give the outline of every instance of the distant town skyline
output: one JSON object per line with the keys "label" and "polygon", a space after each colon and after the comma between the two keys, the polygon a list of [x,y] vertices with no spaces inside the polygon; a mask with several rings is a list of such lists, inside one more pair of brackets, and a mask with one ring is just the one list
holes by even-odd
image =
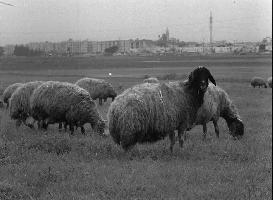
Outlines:
{"label": "distant town skyline", "polygon": [[213,40],[243,41],[257,42],[268,36],[272,37],[272,0],[194,0],[190,1],[174,0],[93,0],[60,0],[56,1],[50,0],[8,0],[3,2],[16,6],[7,6],[0,3],[0,46],[11,44],[24,44],[32,42],[42,42],[47,41],[54,42],[58,42],[66,40],[70,38],[74,40],[87,40],[96,41],[136,39],[136,38],[157,40],[160,34],[164,33],[167,27],[170,32],[170,36],[178,39],[184,41],[209,42],[209,22],[210,12],[212,12],[213,22]]}

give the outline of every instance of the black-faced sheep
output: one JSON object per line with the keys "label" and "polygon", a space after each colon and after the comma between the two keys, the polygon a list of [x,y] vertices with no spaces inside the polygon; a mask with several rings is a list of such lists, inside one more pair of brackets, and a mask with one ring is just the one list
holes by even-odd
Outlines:
{"label": "black-faced sheep", "polygon": [[4,104],[5,102],[7,106],[8,109],[9,105],[9,100],[14,91],[19,87],[23,85],[23,83],[15,83],[10,85],[4,90],[2,97],[3,99]]}
{"label": "black-faced sheep", "polygon": [[149,77],[151,78],[144,79],[143,82],[146,83],[159,83],[159,80],[155,77]]}
{"label": "black-faced sheep", "polygon": [[106,98],[112,98],[112,102],[117,95],[117,94],[112,85],[106,81],[102,79],[88,78],[83,78],[79,80],[78,80],[75,84],[79,86],[88,91],[92,99],[96,100],[98,97],[99,101],[99,104],[102,105],[102,100],[103,98],[104,102],[108,99]]}
{"label": "black-faced sheep", "polygon": [[267,79],[268,85],[271,89],[272,87],[272,77],[270,77]]}
{"label": "black-faced sheep", "polygon": [[184,82],[161,83],[153,84],[146,83],[135,86],[126,90],[115,99],[110,106],[108,113],[109,131],[115,143],[120,144],[125,151],[137,143],[154,142],[164,138],[169,134],[170,142],[171,140],[170,149],[172,153],[175,140],[174,130],[178,130],[178,135],[181,148],[183,144],[183,135],[185,130],[195,122],[198,109],[203,103],[203,97],[208,85],[208,80],[209,80],[216,85],[215,81],[208,69],[204,67],[198,67],[189,75],[189,79]]}
{"label": "black-faced sheep", "polygon": [[92,128],[99,133],[104,133],[105,122],[104,121],[98,112],[95,102],[91,98],[89,93],[84,89],[74,84],[63,82],[49,81],[42,84],[36,89],[34,91],[31,97],[31,105],[32,115],[35,120],[44,122],[43,126],[47,127],[48,124],[59,123],[67,123],[70,127],[71,133],[72,135],[74,131],[74,127],[81,127],[84,133],[83,125],[90,122]]}
{"label": "black-faced sheep", "polygon": [[266,83],[264,79],[260,77],[253,77],[251,80],[251,86],[255,88],[256,87],[260,87],[258,88],[262,87],[267,88],[267,87]]}
{"label": "black-faced sheep", "polygon": [[32,123],[26,124],[26,121],[28,117],[31,117],[30,98],[34,90],[44,82],[42,81],[35,81],[33,82],[29,82],[24,84],[16,89],[13,93],[9,101],[10,101],[10,104],[9,111],[11,119],[17,120],[16,125],[19,126],[21,125],[21,121],[22,122],[26,125],[32,128],[33,126],[33,124]]}
{"label": "black-faced sheep", "polygon": [[239,139],[243,136],[244,132],[244,125],[237,109],[233,102],[230,99],[228,94],[224,90],[219,87],[212,84],[209,84],[208,88],[204,95],[204,102],[197,112],[197,116],[195,125],[203,125],[203,139],[205,139],[207,131],[207,127],[206,125],[209,121],[213,122],[215,129],[216,136],[219,137],[219,132],[218,121],[220,117],[224,118],[227,123],[230,133],[233,137]]}

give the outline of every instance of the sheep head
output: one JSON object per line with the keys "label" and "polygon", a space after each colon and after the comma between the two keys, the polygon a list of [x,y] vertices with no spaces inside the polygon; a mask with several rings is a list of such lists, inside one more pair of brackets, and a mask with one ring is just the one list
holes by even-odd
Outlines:
{"label": "sheep head", "polygon": [[235,139],[241,139],[244,133],[244,125],[241,119],[237,118],[234,119],[228,123],[228,125],[230,136],[231,134],[234,138]]}
{"label": "sheep head", "polygon": [[198,97],[198,101],[200,104],[201,105],[203,104],[203,100],[204,94],[206,91],[209,83],[208,82],[209,79],[216,87],[216,83],[213,77],[208,69],[202,66],[197,67],[199,68],[193,69],[195,70],[191,72],[188,78],[188,80],[187,85],[188,85],[190,89],[192,89],[197,92]]}
{"label": "sheep head", "polygon": [[117,94],[115,90],[113,88],[110,92],[110,99],[111,97],[113,102],[115,98],[116,98]]}

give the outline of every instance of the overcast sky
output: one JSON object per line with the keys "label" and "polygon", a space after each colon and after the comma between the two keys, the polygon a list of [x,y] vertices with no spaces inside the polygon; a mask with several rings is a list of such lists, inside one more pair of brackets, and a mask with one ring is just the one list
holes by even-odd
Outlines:
{"label": "overcast sky", "polygon": [[167,26],[169,29],[170,37],[174,37],[184,41],[209,41],[209,18],[211,10],[213,17],[213,40],[244,41],[261,41],[264,37],[272,35],[272,0],[4,0],[0,1],[15,5],[16,7],[0,4],[0,45],[13,44],[21,44],[38,41],[50,41],[54,42],[66,40],[70,38],[77,40],[82,40],[87,39],[96,41],[101,40],[135,39],[157,39],[159,34],[165,32]]}

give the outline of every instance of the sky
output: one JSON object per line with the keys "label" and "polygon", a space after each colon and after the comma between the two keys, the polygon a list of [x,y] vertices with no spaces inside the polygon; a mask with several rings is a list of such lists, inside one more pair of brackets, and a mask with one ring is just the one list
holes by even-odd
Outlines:
{"label": "sky", "polygon": [[[260,41],[267,36],[272,36],[272,0],[1,0],[0,5],[0,46],[8,44],[23,44],[31,42],[42,42],[47,41],[56,42],[68,40],[70,37],[74,40],[83,40],[87,39],[91,41],[133,39],[150,39],[155,40],[168,28],[171,36],[182,41],[209,42],[209,22],[210,12],[212,12],[213,20],[213,41],[225,40],[233,42],[236,41],[251,41],[255,42]],[[2,2],[8,3],[16,6],[4,5]]]}

